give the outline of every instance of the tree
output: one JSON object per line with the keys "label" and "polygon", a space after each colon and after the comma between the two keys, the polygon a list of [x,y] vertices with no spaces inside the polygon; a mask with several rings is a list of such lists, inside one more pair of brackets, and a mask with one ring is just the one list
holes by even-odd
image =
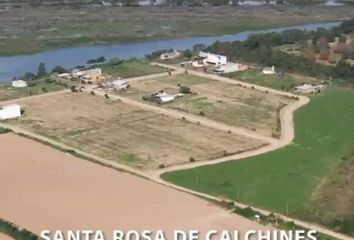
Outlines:
{"label": "tree", "polygon": [[179,92],[183,94],[191,94],[192,92],[190,88],[186,86],[181,86]]}
{"label": "tree", "polygon": [[52,69],[52,73],[59,73],[57,74],[67,73],[68,71],[68,70],[61,66],[57,66]]}
{"label": "tree", "polygon": [[190,59],[192,56],[192,52],[188,49],[184,51],[183,54],[184,57]]}
{"label": "tree", "polygon": [[37,77],[38,78],[40,78],[48,75],[47,74],[46,68],[44,63],[40,63],[38,68]]}
{"label": "tree", "polygon": [[32,72],[26,72],[23,77],[23,80],[28,81],[34,80],[36,77]]}

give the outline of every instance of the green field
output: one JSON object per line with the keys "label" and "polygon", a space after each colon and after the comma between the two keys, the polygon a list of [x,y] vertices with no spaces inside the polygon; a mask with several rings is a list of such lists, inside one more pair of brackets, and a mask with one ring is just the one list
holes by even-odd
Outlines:
{"label": "green field", "polygon": [[245,160],[228,162],[210,166],[199,167],[194,169],[178,171],[165,174],[161,176],[166,180],[185,187],[217,196],[225,197],[259,207],[324,224],[336,230],[350,234],[354,234],[354,180],[354,171],[347,171],[354,168],[354,120],[354,91],[346,89],[331,89],[323,94],[313,97],[310,103],[296,112],[295,116],[296,130],[296,138],[292,144],[279,150]]}
{"label": "green field", "polygon": [[158,73],[166,72],[166,69],[159,67],[150,65],[149,63],[145,61],[132,59],[133,60],[121,61],[113,61],[109,63],[101,64],[99,66],[102,70],[105,75],[110,75],[115,78],[121,77],[122,78],[128,78]]}
{"label": "green field", "polygon": [[261,69],[252,69],[241,72],[237,72],[226,74],[226,76],[234,79],[243,81],[259,85],[276,89],[284,90],[289,91],[293,90],[295,86],[300,85],[304,83],[316,83],[316,79],[304,76],[295,75],[295,74],[284,73],[280,73],[273,75],[264,75]]}
{"label": "green field", "polygon": [[41,94],[49,92],[57,91],[67,88],[65,87],[69,87],[74,84],[69,81],[56,79],[48,77],[49,78],[35,80],[27,82],[28,86],[29,87],[21,88],[16,88],[12,87],[11,83],[0,84],[0,101],[4,101],[28,96]]}

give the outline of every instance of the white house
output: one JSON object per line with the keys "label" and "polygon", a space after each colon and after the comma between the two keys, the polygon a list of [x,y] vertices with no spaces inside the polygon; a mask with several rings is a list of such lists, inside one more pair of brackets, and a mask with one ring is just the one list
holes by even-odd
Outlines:
{"label": "white house", "polygon": [[202,60],[203,58],[203,62],[206,66],[207,64],[220,65],[225,65],[227,62],[227,58],[226,56],[214,54],[201,51],[199,54],[199,56]]}
{"label": "white house", "polygon": [[102,73],[102,69],[100,68],[94,68],[92,69],[83,70],[77,69],[73,69],[72,72],[72,76],[75,77],[80,77],[86,75],[101,75]]}
{"label": "white house", "polygon": [[302,85],[295,87],[295,92],[301,93],[308,94],[316,93],[324,89],[325,87],[326,86],[322,84],[318,85],[302,84],[304,85]]}
{"label": "white house", "polygon": [[0,108],[0,120],[4,120],[8,119],[17,118],[21,116],[21,109],[20,105],[16,104],[13,104],[5,106],[2,108]]}
{"label": "white house", "polygon": [[23,80],[16,80],[12,81],[12,86],[18,88],[20,88],[27,87],[27,83]]}
{"label": "white house", "polygon": [[168,103],[174,101],[176,97],[176,95],[169,94],[165,92],[162,91],[156,94],[155,95],[157,100],[161,103]]}
{"label": "white house", "polygon": [[121,80],[120,79],[112,81],[112,85],[114,89],[119,90],[124,89],[128,89],[129,87],[128,81],[124,80]]}
{"label": "white house", "polygon": [[221,65],[217,67],[214,69],[213,70],[214,72],[219,73],[229,73],[233,72],[240,71],[240,65],[238,63],[228,62],[224,65]]}
{"label": "white house", "polygon": [[263,74],[267,75],[271,75],[276,74],[275,68],[273,65],[271,68],[267,67],[268,68],[264,68],[262,72],[263,72]]}
{"label": "white house", "polygon": [[168,60],[177,58],[182,54],[178,51],[174,50],[171,52],[162,53],[160,56],[160,59],[163,60]]}

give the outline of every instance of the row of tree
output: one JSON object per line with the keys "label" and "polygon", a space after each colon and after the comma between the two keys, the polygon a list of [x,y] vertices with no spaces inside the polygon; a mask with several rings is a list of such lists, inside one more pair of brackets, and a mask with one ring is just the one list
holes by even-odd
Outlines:
{"label": "row of tree", "polygon": [[354,19],[343,22],[340,26],[330,30],[324,29],[319,29],[315,31],[288,30],[280,33],[271,33],[251,35],[246,41],[222,42],[215,42],[210,46],[206,47],[201,44],[194,46],[193,50],[203,50],[224,55],[228,57],[228,59],[235,61],[242,60],[248,62],[253,62],[264,65],[271,66],[275,66],[282,71],[302,74],[327,79],[342,79],[354,83],[354,67],[342,60],[334,67],[317,63],[314,59],[304,56],[300,56],[283,52],[276,49],[274,47],[284,44],[291,44],[310,39],[320,39],[321,37],[334,36],[339,36],[344,33],[346,34],[354,32]]}

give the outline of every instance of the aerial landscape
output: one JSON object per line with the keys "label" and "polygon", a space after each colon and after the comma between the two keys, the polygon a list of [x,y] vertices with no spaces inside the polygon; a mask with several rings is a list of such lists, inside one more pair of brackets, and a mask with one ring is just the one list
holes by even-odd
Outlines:
{"label": "aerial landscape", "polygon": [[354,2],[347,0],[44,0],[0,0],[0,183],[0,240],[97,240],[240,240],[354,240]]}

